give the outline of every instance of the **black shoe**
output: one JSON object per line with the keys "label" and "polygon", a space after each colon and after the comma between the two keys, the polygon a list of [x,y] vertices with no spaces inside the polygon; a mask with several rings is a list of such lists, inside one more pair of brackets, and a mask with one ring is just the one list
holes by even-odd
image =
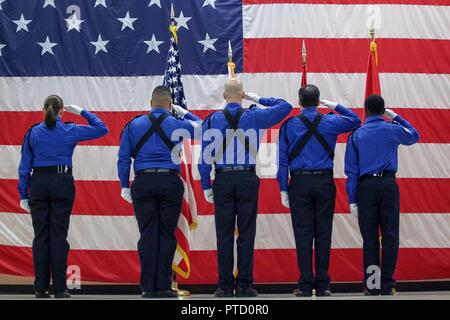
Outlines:
{"label": "black shoe", "polygon": [[398,295],[398,291],[394,288],[392,288],[392,289],[386,292],[382,292],[381,295],[386,296],[391,296]]}
{"label": "black shoe", "polygon": [[36,292],[35,294],[35,298],[40,299],[44,299],[51,298],[50,294],[47,292],[42,293]]}
{"label": "black shoe", "polygon": [[236,297],[257,297],[258,295],[258,291],[251,287],[246,288],[239,286],[238,286],[236,290]]}
{"label": "black shoe", "polygon": [[327,290],[321,291],[316,291],[316,296],[319,297],[328,297],[332,295],[331,291],[328,288]]}
{"label": "black shoe", "polygon": [[71,296],[69,292],[67,291],[63,291],[65,292],[55,293],[55,298],[58,299],[66,299],[71,298]]}
{"label": "black shoe", "polygon": [[178,298],[178,293],[174,290],[166,290],[164,291],[159,291],[156,295],[157,298]]}
{"label": "black shoe", "polygon": [[142,294],[142,298],[156,298],[156,294],[157,296],[156,292],[143,292]]}
{"label": "black shoe", "polygon": [[369,289],[365,289],[363,292],[364,295],[367,296],[377,296],[381,294],[379,292],[371,291],[367,290]]}
{"label": "black shoe", "polygon": [[303,291],[299,289],[295,289],[293,292],[293,294],[297,297],[312,297],[312,291]]}
{"label": "black shoe", "polygon": [[214,295],[215,297],[219,298],[234,297],[234,294],[232,290],[230,291],[226,291],[219,287],[215,292]]}

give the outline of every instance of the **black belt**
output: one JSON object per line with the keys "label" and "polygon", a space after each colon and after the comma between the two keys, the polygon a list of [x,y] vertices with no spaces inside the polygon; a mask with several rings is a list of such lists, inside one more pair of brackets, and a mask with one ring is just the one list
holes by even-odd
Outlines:
{"label": "black belt", "polygon": [[178,173],[178,171],[174,169],[158,168],[153,168],[149,169],[144,169],[137,172],[137,176],[138,175],[145,173]]}
{"label": "black belt", "polygon": [[294,170],[290,171],[290,175],[293,176],[316,175],[328,175],[333,176],[333,170],[329,169],[321,170],[307,170],[297,169],[299,170]]}
{"label": "black belt", "polygon": [[60,174],[67,173],[72,174],[72,167],[65,165],[60,165],[56,166],[52,166],[38,167],[34,167],[33,169],[33,173],[56,173]]}
{"label": "black belt", "polygon": [[368,178],[373,177],[385,177],[394,178],[396,177],[396,173],[392,171],[382,171],[380,172],[371,174],[367,174],[363,175],[359,178],[359,181],[361,181]]}
{"label": "black belt", "polygon": [[256,172],[256,168],[253,166],[232,166],[234,167],[229,167],[217,168],[215,171],[219,173],[226,172],[246,171],[251,172]]}

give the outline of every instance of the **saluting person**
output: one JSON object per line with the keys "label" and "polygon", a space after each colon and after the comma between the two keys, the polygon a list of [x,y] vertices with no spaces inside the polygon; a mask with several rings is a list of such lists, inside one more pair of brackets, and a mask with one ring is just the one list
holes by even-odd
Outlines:
{"label": "saluting person", "polygon": [[[298,265],[301,276],[298,282],[298,288],[293,292],[297,296],[310,297],[314,288],[317,296],[327,296],[331,295],[330,287],[329,266],[333,220],[335,206],[336,188],[334,183],[333,172],[334,151],[338,135],[355,129],[361,122],[360,118],[351,110],[338,103],[322,100],[322,104],[338,114],[330,113],[323,116],[317,109],[320,103],[320,90],[314,85],[310,84],[300,88],[299,93],[300,114],[285,121],[280,130],[279,145],[279,166],[277,176],[281,192],[282,205],[291,209],[291,216],[297,252]],[[315,249],[315,274],[313,270],[313,245]]]}
{"label": "saluting person", "polygon": [[[215,297],[253,297],[258,295],[257,291],[253,287],[253,260],[258,202],[259,180],[255,170],[257,153],[262,135],[259,130],[269,128],[279,122],[288,115],[292,108],[290,104],[282,99],[270,98],[261,98],[253,93],[244,93],[242,82],[236,79],[226,81],[224,93],[226,104],[224,109],[209,116],[203,124],[202,152],[203,158],[198,167],[201,177],[201,182],[205,197],[208,202],[215,204],[215,223],[217,243],[218,269],[219,274],[218,287],[215,293]],[[238,274],[236,280],[233,273],[234,259],[233,254],[236,219],[239,234],[237,240],[237,262]],[[262,109],[254,105],[247,110],[243,109],[242,102],[244,98],[267,107]],[[210,174],[214,164],[215,168],[215,178],[212,186]],[[210,138],[220,132],[220,136],[216,140]]]}
{"label": "saluting person", "polygon": [[[36,298],[50,298],[48,291],[51,277],[56,298],[70,298],[66,284],[67,259],[69,250],[69,245],[66,239],[68,233],[70,217],[74,201],[75,193],[74,180],[72,174],[72,157],[75,147],[79,142],[98,138],[107,134],[108,130],[105,124],[95,115],[75,105],[64,106],[63,101],[59,96],[51,95],[45,99],[44,106],[45,121],[31,127],[25,134],[22,146],[22,154],[19,169],[19,181],[20,205],[26,212],[31,212],[34,234],[32,249],[35,275],[34,289]],[[75,114],[80,115],[88,121],[89,125],[81,125],[61,122],[64,111]]]}
{"label": "saluting person", "polygon": [[[151,101],[151,111],[146,115],[140,116],[134,119],[126,125],[122,133],[121,142],[118,157],[118,170],[121,186],[121,196],[127,201],[133,205],[140,233],[140,238],[137,246],[140,259],[141,269],[140,280],[143,298],[173,298],[178,296],[176,292],[171,289],[171,268],[177,244],[175,233],[180,214],[184,189],[182,181],[179,175],[180,169],[180,161],[179,156],[183,138],[194,138],[196,129],[201,129],[201,119],[179,106],[172,105],[172,95],[170,89],[164,86],[158,86],[153,91]],[[134,171],[136,175],[130,191],[130,167],[133,158]]]}
{"label": "saluting person", "polygon": [[[363,240],[364,294],[369,295],[396,295],[394,275],[398,256],[399,244],[399,222],[400,214],[399,191],[396,179],[396,173],[398,166],[398,145],[412,145],[419,141],[419,133],[410,123],[389,109],[385,109],[384,99],[378,95],[370,95],[365,102],[366,121],[364,125],[353,133],[348,140],[345,158],[345,172],[347,176],[347,191],[350,204],[351,213],[358,218],[359,225]],[[368,283],[368,279],[376,270],[370,269],[371,265],[381,268],[380,288]],[[381,239],[382,254],[380,263],[380,231]],[[392,121],[388,122],[383,119],[383,114]]]}

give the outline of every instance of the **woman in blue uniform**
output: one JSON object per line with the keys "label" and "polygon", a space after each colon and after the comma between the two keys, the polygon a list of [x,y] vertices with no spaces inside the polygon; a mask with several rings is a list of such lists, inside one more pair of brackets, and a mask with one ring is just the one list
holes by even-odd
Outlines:
{"label": "woman in blue uniform", "polygon": [[[105,124],[95,115],[75,105],[64,106],[62,99],[58,96],[52,95],[45,99],[44,106],[45,121],[31,127],[24,136],[21,160],[19,166],[19,180],[20,206],[31,214],[35,238],[32,246],[35,275],[34,289],[36,298],[49,298],[48,290],[51,274],[56,298],[71,298],[67,291],[66,280],[67,258],[70,244],[66,241],[75,194],[74,180],[72,174],[72,157],[74,149],[79,142],[98,138],[107,134],[108,130]],[[61,121],[64,111],[79,115],[86,119],[89,125],[79,125],[72,123],[65,123]]]}

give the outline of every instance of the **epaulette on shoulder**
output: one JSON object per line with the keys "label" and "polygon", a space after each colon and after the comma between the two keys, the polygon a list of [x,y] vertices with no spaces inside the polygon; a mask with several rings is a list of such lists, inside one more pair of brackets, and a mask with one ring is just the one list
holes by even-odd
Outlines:
{"label": "epaulette on shoulder", "polygon": [[22,142],[21,152],[23,152],[24,142],[25,144],[25,139],[27,139],[28,141],[28,145],[30,149],[30,151],[32,151],[30,145],[29,141],[30,134],[33,128],[40,124],[41,123],[36,123],[29,127],[29,128],[26,132],[23,137]]}
{"label": "epaulette on shoulder", "polygon": [[74,124],[74,122],[72,121],[66,121],[68,122],[64,122],[64,124]]}
{"label": "epaulette on shoulder", "polygon": [[251,104],[253,105],[250,105],[248,109],[251,110],[258,107],[257,106],[256,104]]}
{"label": "epaulette on shoulder", "polygon": [[143,113],[142,115],[138,115],[134,117],[129,121],[126,123],[122,130],[120,135],[120,139],[122,138],[123,132],[134,120],[143,116],[145,115]]}

